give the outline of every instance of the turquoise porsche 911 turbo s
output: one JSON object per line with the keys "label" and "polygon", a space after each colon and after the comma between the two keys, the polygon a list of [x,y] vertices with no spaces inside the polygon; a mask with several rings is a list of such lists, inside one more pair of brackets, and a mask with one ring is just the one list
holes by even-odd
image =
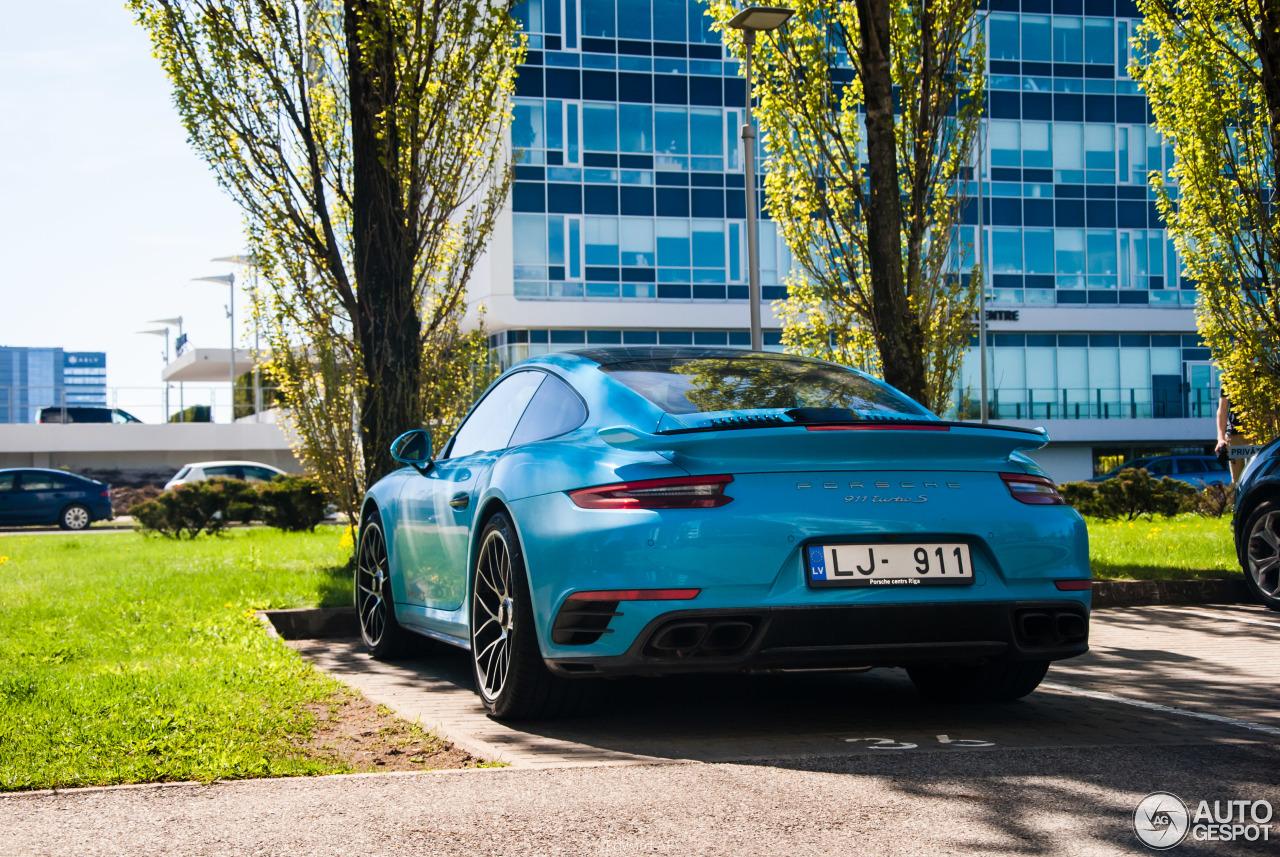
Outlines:
{"label": "turquoise porsche 911 turbo s", "polygon": [[1017,700],[1037,688],[1051,662],[1086,652],[1091,578],[1085,524],[1033,461],[1021,453],[1048,443],[1043,431],[943,421],[898,391],[859,371],[813,359],[724,348],[609,347],[535,357],[512,367],[493,384],[437,456],[426,430],[408,431],[391,450],[404,467],[375,483],[362,503],[354,593],[364,643],[376,658],[396,657],[416,633],[469,650],[478,693],[492,716],[510,719],[556,716],[573,710],[594,677],[829,668],[903,667],[924,696],[943,701]]}

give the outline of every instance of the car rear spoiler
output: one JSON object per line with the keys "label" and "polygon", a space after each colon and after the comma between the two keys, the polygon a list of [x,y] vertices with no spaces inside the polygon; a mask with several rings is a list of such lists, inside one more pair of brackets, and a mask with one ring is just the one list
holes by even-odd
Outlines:
{"label": "car rear spoiler", "polygon": [[618,449],[659,452],[682,466],[701,470],[706,464],[719,463],[739,468],[747,462],[763,466],[773,462],[790,468],[811,466],[819,469],[871,465],[875,467],[917,469],[921,466],[994,469],[1007,464],[1012,453],[1041,448],[1050,441],[1045,430],[924,420],[907,422],[872,422],[834,425],[812,425],[706,430],[698,429],[651,433],[627,426],[606,427],[597,433],[603,442]]}

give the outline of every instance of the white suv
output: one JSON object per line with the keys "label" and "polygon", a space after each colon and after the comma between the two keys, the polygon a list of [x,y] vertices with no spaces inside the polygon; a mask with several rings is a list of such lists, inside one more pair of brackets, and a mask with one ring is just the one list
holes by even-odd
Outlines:
{"label": "white suv", "polygon": [[253,483],[267,482],[287,474],[276,467],[258,462],[246,461],[216,461],[198,462],[185,465],[165,486],[166,491],[182,484],[220,477],[237,479]]}

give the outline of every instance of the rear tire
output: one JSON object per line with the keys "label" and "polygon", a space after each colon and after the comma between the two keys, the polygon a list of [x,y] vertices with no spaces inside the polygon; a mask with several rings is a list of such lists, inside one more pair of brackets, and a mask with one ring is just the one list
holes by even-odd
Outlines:
{"label": "rear tire", "polygon": [[1273,501],[1267,501],[1258,505],[1250,515],[1244,528],[1245,539],[1241,552],[1241,559],[1246,585],[1256,598],[1272,610],[1280,610],[1280,505]]}
{"label": "rear tire", "polygon": [[372,656],[380,660],[394,659],[409,653],[411,635],[400,626],[395,616],[387,549],[382,527],[371,518],[365,524],[360,534],[354,584],[355,601],[362,640]]}
{"label": "rear tire", "polygon": [[470,605],[470,632],[471,656],[477,692],[490,716],[505,721],[540,719],[566,716],[579,709],[584,697],[586,681],[569,681],[552,675],[541,657],[523,557],[513,524],[505,514],[499,513],[489,519],[481,535],[472,574]]}
{"label": "rear tire", "polygon": [[1020,699],[1035,690],[1047,672],[1049,661],[1038,660],[1022,662],[995,663],[982,665],[933,665],[909,667],[907,671],[914,685],[927,699],[937,702],[959,702],[963,703],[1006,702]]}
{"label": "rear tire", "polygon": [[58,523],[61,529],[75,531],[87,529],[93,519],[90,510],[84,505],[76,503],[68,506],[60,512]]}

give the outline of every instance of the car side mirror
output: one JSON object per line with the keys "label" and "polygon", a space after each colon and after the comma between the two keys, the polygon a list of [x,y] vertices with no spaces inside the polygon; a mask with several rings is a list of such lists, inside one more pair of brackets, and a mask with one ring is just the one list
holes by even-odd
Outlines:
{"label": "car side mirror", "polygon": [[430,465],[432,460],[432,442],[428,432],[421,429],[409,431],[399,436],[392,444],[390,450],[392,457],[400,463],[410,465],[420,469]]}

